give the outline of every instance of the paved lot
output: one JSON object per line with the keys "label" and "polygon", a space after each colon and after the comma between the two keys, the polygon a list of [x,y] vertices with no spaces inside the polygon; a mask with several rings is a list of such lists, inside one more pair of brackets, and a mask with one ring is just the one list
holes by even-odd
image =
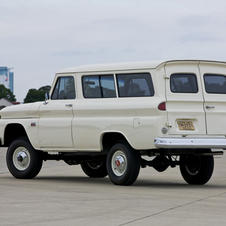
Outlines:
{"label": "paved lot", "polygon": [[103,179],[92,179],[87,177],[82,171],[79,166],[69,166],[62,162],[50,161],[45,163],[40,173],[35,179],[29,180],[20,180],[13,178],[7,169],[5,162],[5,153],[6,149],[0,147],[0,225],[77,225],[126,225],[130,226],[139,225],[204,225],[226,225],[226,156],[218,157],[215,158],[215,170],[211,179],[207,185],[201,186],[191,186],[186,184],[183,180],[179,172],[179,168],[170,168],[161,174],[150,168],[142,169],[136,183],[132,186],[126,187],[113,185],[107,177]]}

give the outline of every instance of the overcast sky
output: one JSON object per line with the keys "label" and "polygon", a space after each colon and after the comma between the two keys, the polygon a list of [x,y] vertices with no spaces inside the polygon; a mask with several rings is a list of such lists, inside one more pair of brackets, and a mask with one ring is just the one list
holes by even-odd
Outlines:
{"label": "overcast sky", "polygon": [[118,0],[0,0],[0,66],[14,67],[14,92],[17,100],[22,102],[30,88],[39,88],[46,85],[51,85],[56,72],[62,69],[86,64],[109,63],[118,62],[164,60],[175,59],[202,59],[226,61],[226,0]]}

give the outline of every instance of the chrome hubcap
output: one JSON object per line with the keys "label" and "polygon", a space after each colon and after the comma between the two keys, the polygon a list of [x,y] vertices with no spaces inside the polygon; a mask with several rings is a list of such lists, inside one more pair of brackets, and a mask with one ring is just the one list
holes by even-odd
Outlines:
{"label": "chrome hubcap", "polygon": [[14,165],[18,170],[22,171],[28,168],[28,167],[30,163],[30,155],[27,149],[23,147],[18,147],[20,148],[17,148],[13,154],[13,161]]}
{"label": "chrome hubcap", "polygon": [[125,172],[127,168],[127,159],[125,155],[122,151],[116,151],[113,156],[112,159],[111,163],[112,169],[115,175],[120,176],[122,176]]}

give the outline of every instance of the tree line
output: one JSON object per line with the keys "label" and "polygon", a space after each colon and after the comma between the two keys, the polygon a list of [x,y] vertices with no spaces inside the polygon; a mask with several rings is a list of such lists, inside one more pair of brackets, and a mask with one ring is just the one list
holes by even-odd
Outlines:
{"label": "tree line", "polygon": [[[51,87],[51,86],[46,85],[48,86],[43,86],[38,89],[39,90],[32,88],[34,89],[29,89],[29,90],[24,100],[24,103],[29,103],[39,101],[44,101],[45,99],[45,93],[48,93]],[[3,98],[4,98],[12,102],[14,102],[16,101],[16,97],[15,96],[10,90],[11,89],[7,89],[4,85],[0,84],[0,99]]]}

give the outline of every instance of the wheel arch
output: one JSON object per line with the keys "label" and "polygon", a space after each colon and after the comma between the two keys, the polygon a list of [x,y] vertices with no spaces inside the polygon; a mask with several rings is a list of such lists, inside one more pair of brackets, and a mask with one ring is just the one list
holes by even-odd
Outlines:
{"label": "wheel arch", "polygon": [[29,140],[27,133],[25,129],[22,124],[16,123],[10,123],[12,124],[8,124],[5,129],[4,136],[4,146],[9,146],[12,141],[20,137],[25,137]]}
{"label": "wheel arch", "polygon": [[114,131],[116,132],[106,132],[102,134],[101,139],[101,146],[102,144],[101,148],[103,151],[107,151],[108,152],[113,145],[114,144],[118,141],[125,141],[127,143],[133,148],[131,144],[124,134],[120,133],[122,132]]}

